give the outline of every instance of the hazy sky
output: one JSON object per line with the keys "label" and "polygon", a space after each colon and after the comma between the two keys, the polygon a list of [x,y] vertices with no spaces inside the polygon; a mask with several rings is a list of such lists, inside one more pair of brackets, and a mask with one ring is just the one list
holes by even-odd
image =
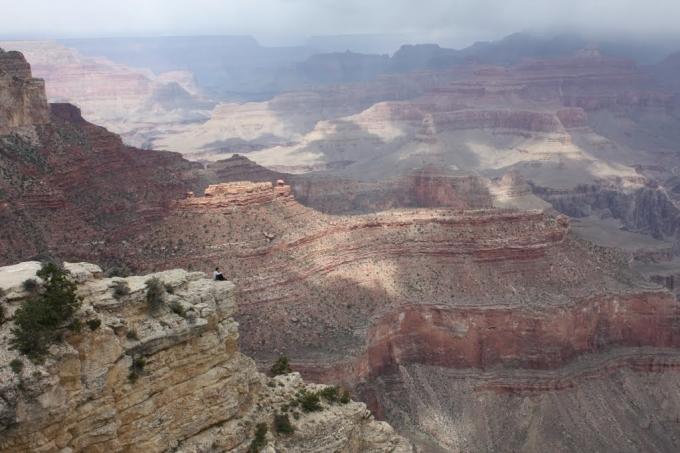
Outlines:
{"label": "hazy sky", "polygon": [[271,45],[278,37],[290,41],[317,34],[387,33],[407,33],[420,39],[462,45],[477,39],[494,39],[515,31],[527,30],[550,31],[575,28],[596,31],[632,34],[667,34],[680,35],[680,0],[114,0],[0,0],[0,34],[6,37],[65,37],[218,34],[251,34]]}

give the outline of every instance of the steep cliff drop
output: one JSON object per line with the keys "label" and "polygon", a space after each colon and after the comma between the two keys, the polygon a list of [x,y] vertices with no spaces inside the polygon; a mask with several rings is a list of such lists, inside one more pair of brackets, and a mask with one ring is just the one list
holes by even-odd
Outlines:
{"label": "steep cliff drop", "polygon": [[[15,311],[30,294],[23,289],[22,281],[35,277],[41,263],[27,262],[0,268],[1,302],[5,316],[0,322],[0,452],[111,452],[118,451],[245,452],[254,437],[257,424],[264,423],[269,429],[261,448],[281,452],[412,452],[411,446],[385,423],[374,420],[364,404],[321,397],[321,410],[307,412],[295,402],[303,392],[311,393],[327,387],[304,383],[297,372],[269,378],[257,372],[253,361],[238,351],[239,328],[233,317],[235,308],[232,283],[207,280],[204,274],[173,270],[150,275],[124,278],[101,278],[101,269],[88,263],[64,264],[78,285],[77,294],[84,300],[76,318],[83,324],[81,329],[64,329],[64,341],[51,347],[49,357],[42,363],[34,363],[8,347]],[[164,284],[162,307],[153,311],[149,306],[145,282],[154,276]],[[279,434],[272,423],[276,414],[289,416],[294,432]]]}

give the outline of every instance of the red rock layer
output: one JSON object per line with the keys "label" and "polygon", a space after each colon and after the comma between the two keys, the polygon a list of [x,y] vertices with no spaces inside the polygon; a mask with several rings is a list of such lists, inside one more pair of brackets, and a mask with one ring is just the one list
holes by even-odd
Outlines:
{"label": "red rock layer", "polygon": [[573,305],[545,309],[499,308],[460,308],[437,306],[405,306],[381,318],[367,335],[366,371],[369,377],[375,377],[400,364],[417,363],[452,368],[474,368],[483,370],[497,367],[506,368],[549,369],[563,366],[581,354],[602,352],[614,346],[637,347],[680,347],[680,304],[669,293],[658,292],[590,298]]}
{"label": "red rock layer", "polygon": [[133,231],[147,229],[150,222],[156,222],[169,212],[171,202],[201,185],[201,166],[184,160],[179,154],[141,150],[125,146],[118,136],[84,121],[75,106],[54,103],[51,107],[51,124],[39,125],[35,143],[14,135],[0,139],[0,166],[7,178],[0,182],[1,196],[0,201],[5,207],[0,212],[8,226],[0,237],[0,263],[9,263],[29,258],[39,253],[96,258],[101,260],[116,254],[111,245],[105,246],[106,242],[124,239]]}

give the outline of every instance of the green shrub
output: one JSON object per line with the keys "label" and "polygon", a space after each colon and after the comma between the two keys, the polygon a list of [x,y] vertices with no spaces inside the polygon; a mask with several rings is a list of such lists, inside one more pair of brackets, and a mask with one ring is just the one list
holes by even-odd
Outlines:
{"label": "green shrub", "polygon": [[27,292],[32,294],[37,293],[40,287],[40,285],[36,279],[31,278],[26,280],[22,283],[22,286],[23,290]]}
{"label": "green shrub", "polygon": [[97,318],[98,319],[92,319],[87,321],[87,324],[91,331],[95,331],[96,330],[100,327],[101,324],[101,320]]}
{"label": "green shrub", "polygon": [[289,359],[285,356],[280,356],[271,368],[271,372],[272,376],[284,375],[293,372],[289,364]]}
{"label": "green shrub", "polygon": [[145,282],[146,290],[146,299],[149,306],[152,311],[156,311],[163,305],[164,301],[165,287],[162,281],[156,277],[153,277]]}
{"label": "green shrub", "polygon": [[118,300],[119,299],[125,296],[130,294],[130,289],[128,283],[125,281],[116,281],[113,285],[113,294],[114,298]]}
{"label": "green shrub", "polygon": [[186,317],[186,311],[182,305],[179,302],[175,301],[170,304],[170,309],[176,314],[182,317]]}
{"label": "green shrub", "polygon": [[82,322],[81,320],[76,318],[69,324],[68,329],[75,333],[80,333],[82,330]]}
{"label": "green shrub", "polygon": [[321,411],[322,407],[320,404],[320,400],[318,392],[311,392],[303,391],[298,398],[300,406],[304,412],[310,412]]}
{"label": "green shrub", "polygon": [[19,359],[13,359],[10,363],[10,367],[15,374],[20,374],[24,367],[24,363]]}
{"label": "green shrub", "polygon": [[129,329],[126,334],[126,337],[129,341],[130,340],[138,341],[139,339],[137,332],[135,329]]}
{"label": "green shrub", "polygon": [[268,431],[267,425],[264,423],[258,423],[256,427],[254,438],[249,446],[248,453],[258,453],[266,444],[266,435]]}
{"label": "green shrub", "polygon": [[11,346],[34,360],[39,360],[45,355],[50,344],[61,339],[63,328],[73,316],[81,304],[81,300],[76,295],[76,285],[68,279],[67,274],[55,264],[49,263],[42,267],[38,274],[44,281],[44,291],[37,293],[22,303],[15,315],[15,326],[12,330],[13,337],[10,341]]}
{"label": "green shrub", "polygon": [[347,404],[351,401],[350,394],[348,390],[343,390],[340,399],[340,403],[343,404]]}
{"label": "green shrub", "polygon": [[123,265],[119,266],[114,266],[106,270],[105,275],[107,278],[120,277],[124,278],[129,276],[130,275],[130,271],[127,266]]}
{"label": "green shrub", "polygon": [[133,357],[128,378],[132,382],[136,382],[139,377],[143,374],[146,363],[145,357]]}
{"label": "green shrub", "polygon": [[291,434],[294,432],[294,428],[291,424],[289,418],[287,414],[276,414],[274,418],[274,427],[276,432],[280,434]]}
{"label": "green shrub", "polygon": [[330,403],[335,403],[339,401],[340,397],[339,392],[339,388],[336,386],[330,386],[332,387],[327,387],[319,391],[319,395],[325,399]]}

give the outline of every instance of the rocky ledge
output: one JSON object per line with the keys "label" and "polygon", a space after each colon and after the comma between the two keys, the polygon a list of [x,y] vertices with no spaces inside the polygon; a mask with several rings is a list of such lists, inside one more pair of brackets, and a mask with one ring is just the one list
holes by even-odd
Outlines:
{"label": "rocky ledge", "polygon": [[[64,331],[64,342],[51,346],[46,360],[38,365],[9,347],[16,309],[30,296],[24,289],[26,279],[35,279],[41,263],[28,262],[0,268],[0,283],[4,320],[0,317],[0,452],[38,451],[43,452],[179,451],[190,452],[246,451],[254,438],[257,424],[265,424],[269,429],[261,445],[261,452],[409,452],[412,447],[386,423],[376,421],[363,403],[320,398],[321,410],[306,412],[294,402],[303,393],[317,392],[328,387],[304,383],[297,372],[269,378],[258,372],[253,361],[238,351],[238,324],[232,319],[235,309],[232,283],[208,280],[203,273],[172,270],[145,276],[102,278],[101,268],[87,263],[65,263],[64,267],[75,281],[82,304],[77,314],[81,327]],[[161,307],[153,312],[147,301],[146,281],[155,277],[162,282],[164,290]],[[277,432],[272,423],[276,413],[290,415],[294,432],[286,435]]]}
{"label": "rocky ledge", "polygon": [[282,180],[278,180],[275,185],[270,182],[256,182],[244,181],[211,185],[205,189],[204,197],[195,197],[192,191],[186,194],[186,198],[176,203],[178,207],[187,209],[196,208],[200,209],[207,208],[217,208],[243,206],[258,205],[268,203],[280,198],[292,200],[292,194],[291,187]]}

